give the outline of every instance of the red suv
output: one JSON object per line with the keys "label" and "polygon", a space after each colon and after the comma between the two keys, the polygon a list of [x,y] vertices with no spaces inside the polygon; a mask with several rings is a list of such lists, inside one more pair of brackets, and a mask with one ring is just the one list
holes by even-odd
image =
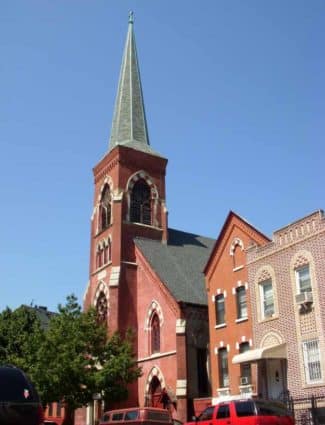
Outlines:
{"label": "red suv", "polygon": [[294,418],[283,403],[279,402],[259,399],[240,399],[221,402],[214,406],[209,406],[203,411],[199,417],[195,418],[195,422],[189,422],[183,425],[294,425]]}

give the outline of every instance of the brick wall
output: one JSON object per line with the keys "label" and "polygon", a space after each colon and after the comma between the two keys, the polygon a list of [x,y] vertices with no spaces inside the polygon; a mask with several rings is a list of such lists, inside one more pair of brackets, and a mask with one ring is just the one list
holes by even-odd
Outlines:
{"label": "brick wall", "polygon": [[[297,397],[308,396],[312,394],[325,394],[325,348],[324,344],[325,304],[325,220],[322,212],[318,211],[291,224],[275,232],[271,242],[262,247],[252,247],[247,251],[248,276],[252,309],[252,316],[253,330],[256,347],[262,347],[266,339],[272,335],[282,342],[286,343],[287,353],[287,374],[288,388],[292,396]],[[323,383],[310,385],[306,384],[302,346],[302,342],[314,338],[319,339],[322,362],[322,369]],[[297,292],[296,283],[295,268],[304,263],[309,263],[312,285],[312,290],[314,301],[310,310],[302,314],[301,309],[296,303],[295,296]],[[275,316],[266,320],[261,318],[260,309],[259,281],[263,280],[263,274],[272,278],[273,289],[275,298]]]}

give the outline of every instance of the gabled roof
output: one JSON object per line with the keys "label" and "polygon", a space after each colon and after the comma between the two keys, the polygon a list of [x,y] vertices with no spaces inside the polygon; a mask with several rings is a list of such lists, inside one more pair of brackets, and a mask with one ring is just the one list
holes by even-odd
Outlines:
{"label": "gabled roof", "polygon": [[177,301],[192,304],[207,305],[207,300],[203,270],[205,264],[208,259],[214,243],[213,239],[173,229],[168,229],[168,243],[164,244],[158,241],[142,238],[135,238],[135,243],[145,257],[152,268],[157,274]]}
{"label": "gabled roof", "polygon": [[118,89],[116,99],[111,132],[109,146],[109,151],[118,145],[124,145],[130,148],[142,151],[157,156],[161,156],[150,147],[143,97],[138,60],[134,33],[133,28],[133,13],[130,11],[128,29],[120,73]]}
{"label": "gabled roof", "polygon": [[204,273],[206,273],[211,262],[215,256],[216,253],[225,235],[227,230],[230,223],[233,218],[236,218],[246,225],[252,231],[261,237],[261,239],[265,240],[265,242],[270,242],[270,239],[260,231],[252,225],[245,219],[234,212],[230,210],[226,219],[212,250],[204,268]]}
{"label": "gabled roof", "polygon": [[35,312],[36,315],[40,321],[41,325],[44,330],[47,330],[50,320],[53,316],[57,315],[57,313],[49,311],[48,311],[47,307],[43,306],[30,306],[25,305],[21,306],[23,307],[30,310]]}

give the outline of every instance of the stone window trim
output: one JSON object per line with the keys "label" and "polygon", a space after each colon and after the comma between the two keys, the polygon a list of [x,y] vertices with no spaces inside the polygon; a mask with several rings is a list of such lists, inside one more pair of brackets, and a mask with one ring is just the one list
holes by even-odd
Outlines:
{"label": "stone window trim", "polygon": [[[256,300],[257,318],[258,322],[264,322],[276,319],[278,319],[279,315],[278,303],[277,288],[277,282],[274,270],[270,265],[260,266],[255,275],[255,280],[254,284]],[[261,284],[267,280],[271,280],[272,284],[273,292],[274,312],[271,317],[264,317],[262,308],[261,289]]]}
{"label": "stone window trim", "polygon": [[126,188],[126,200],[127,204],[126,221],[131,223],[131,197],[132,191],[135,185],[138,181],[143,180],[148,186],[150,190],[151,206],[151,226],[158,227],[157,213],[159,197],[157,188],[152,179],[145,171],[139,170],[130,177],[127,183]]}
{"label": "stone window trim", "polygon": [[235,290],[236,304],[237,314],[236,323],[243,321],[248,319],[248,315],[247,294],[247,290],[246,285],[239,285]]}
{"label": "stone window trim", "polygon": [[228,352],[227,347],[219,347],[218,350],[218,368],[219,374],[219,388],[228,388],[229,386],[230,377],[229,373],[229,369]]}
{"label": "stone window trim", "polygon": [[112,245],[112,239],[110,234],[108,237],[99,241],[96,247],[95,258],[96,256],[95,267],[96,271],[100,270],[101,269],[111,263]]}
{"label": "stone window trim", "polygon": [[254,347],[253,346],[253,342],[251,338],[249,339],[245,337],[247,336],[242,336],[240,341],[237,341],[235,345],[236,350],[239,352],[241,344],[246,343],[248,343],[250,348]]}
{"label": "stone window trim", "polygon": [[243,252],[244,248],[244,245],[241,239],[237,237],[235,238],[234,238],[230,246],[229,254],[230,256],[234,256],[234,253],[237,246],[239,246]]}
{"label": "stone window trim", "polygon": [[241,251],[244,251],[244,244],[242,240],[240,238],[236,237],[232,240],[231,246],[230,244],[229,254],[232,258],[233,264],[233,271],[238,271],[244,268],[244,264],[237,264],[236,257],[235,253],[236,249],[241,249]]}
{"label": "stone window trim", "polygon": [[306,250],[300,250],[293,255],[290,262],[290,270],[291,282],[293,298],[293,302],[296,307],[296,311],[299,312],[299,305],[296,303],[295,298],[298,293],[297,271],[305,266],[309,265],[309,272],[311,291],[313,294],[313,303],[312,305],[316,315],[320,314],[318,301],[319,299],[319,292],[316,275],[314,259],[310,251]]}
{"label": "stone window trim", "polygon": [[147,395],[148,398],[150,391],[150,385],[153,378],[156,377],[160,382],[161,388],[165,388],[166,386],[166,382],[163,374],[160,368],[156,365],[154,366],[153,366],[149,373],[148,373],[145,386],[145,400]]}
{"label": "stone window trim", "polygon": [[314,273],[314,265],[313,258],[310,252],[309,252],[305,250],[304,251],[300,251],[295,254],[291,260],[290,268],[294,271],[294,280],[295,294],[296,294],[300,293],[299,280],[299,271],[308,266],[309,270],[309,274],[311,291],[313,291]]}
{"label": "stone window trim", "polygon": [[231,352],[230,351],[230,346],[229,344],[225,344],[224,341],[221,341],[220,340],[219,345],[214,347],[214,351],[215,355],[218,355],[219,353],[219,349],[221,348],[225,348],[227,349],[227,353]]}
{"label": "stone window trim", "polygon": [[148,332],[151,328],[151,322],[153,314],[155,313],[158,315],[159,319],[160,327],[162,327],[164,322],[164,318],[161,306],[157,300],[152,300],[147,310],[147,313],[145,319],[144,330]]}
{"label": "stone window trim", "polygon": [[227,297],[227,291],[220,289],[222,288],[217,288],[215,295],[212,295],[212,302],[214,303],[217,296],[222,295],[223,295],[225,300]]}
{"label": "stone window trim", "polygon": [[[312,292],[312,285],[310,269],[309,263],[295,269],[296,285],[296,294],[299,294],[303,292],[308,292]],[[305,288],[303,288],[302,287],[302,272],[304,271],[307,270],[308,272],[309,281],[309,285]],[[304,289],[305,289],[307,290],[305,291]]]}
{"label": "stone window trim", "polygon": [[224,293],[220,293],[216,295],[215,295],[214,299],[215,311],[215,327],[217,328],[226,326],[226,317],[225,298]]}
{"label": "stone window trim", "polygon": [[97,311],[98,307],[98,304],[101,299],[105,298],[105,306],[106,310],[105,315],[105,319],[106,321],[109,314],[109,290],[107,285],[104,281],[100,281],[97,287],[93,301],[93,305]]}
{"label": "stone window trim", "polygon": [[[114,188],[113,181],[111,177],[112,176],[106,175],[101,185],[98,193],[97,200],[95,208],[97,218],[96,229],[96,235],[97,235],[111,226],[113,222],[113,210],[112,206],[113,200],[113,190]],[[103,196],[105,191],[107,187],[109,188],[110,196],[111,196],[110,207],[110,218],[109,222],[107,226],[103,228],[101,225],[101,205]]]}
{"label": "stone window trim", "polygon": [[154,355],[161,352],[161,345],[160,322],[159,317],[156,311],[154,311],[151,317],[150,326],[150,351],[151,355]]}

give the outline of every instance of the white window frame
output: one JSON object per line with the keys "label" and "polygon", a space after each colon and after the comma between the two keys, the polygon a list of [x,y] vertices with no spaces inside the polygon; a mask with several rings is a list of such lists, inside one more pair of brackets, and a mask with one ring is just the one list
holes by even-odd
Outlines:
{"label": "white window frame", "polygon": [[[261,318],[264,319],[268,319],[274,317],[275,313],[275,299],[274,288],[273,283],[271,278],[269,279],[268,279],[259,283],[260,297],[260,302]],[[265,315],[265,302],[264,289],[266,285],[271,284],[272,290],[273,307],[273,311],[272,314],[268,315]]]}
{"label": "white window frame", "polygon": [[305,269],[308,268],[309,277],[310,287],[308,290],[302,292],[311,292],[312,290],[311,275],[310,270],[310,266],[311,265],[307,264],[303,266],[296,269],[295,268],[296,284],[297,294],[301,294],[302,293],[301,286],[300,272]]}
{"label": "white window frame", "polygon": [[[309,384],[315,384],[323,382],[321,362],[321,353],[319,345],[319,339],[315,339],[313,340],[309,340],[302,343],[305,373],[306,383]],[[316,378],[310,377],[313,373],[317,374]]]}
{"label": "white window frame", "polygon": [[[216,326],[224,326],[226,322],[225,323],[226,318],[225,301],[225,295],[222,293],[215,295],[215,306],[216,322]],[[223,321],[221,321],[218,312],[218,305],[222,304],[221,303],[223,304]],[[220,303],[217,302],[220,300],[222,300],[222,302]]]}
{"label": "white window frame", "polygon": [[[236,293],[235,291],[236,296],[236,300],[237,316],[237,320],[246,319],[248,316],[247,294],[247,291],[245,286],[243,285],[236,287]],[[239,296],[242,290],[243,292],[244,290],[245,300],[245,304],[246,314],[243,314],[243,310],[242,306],[239,301]]]}

